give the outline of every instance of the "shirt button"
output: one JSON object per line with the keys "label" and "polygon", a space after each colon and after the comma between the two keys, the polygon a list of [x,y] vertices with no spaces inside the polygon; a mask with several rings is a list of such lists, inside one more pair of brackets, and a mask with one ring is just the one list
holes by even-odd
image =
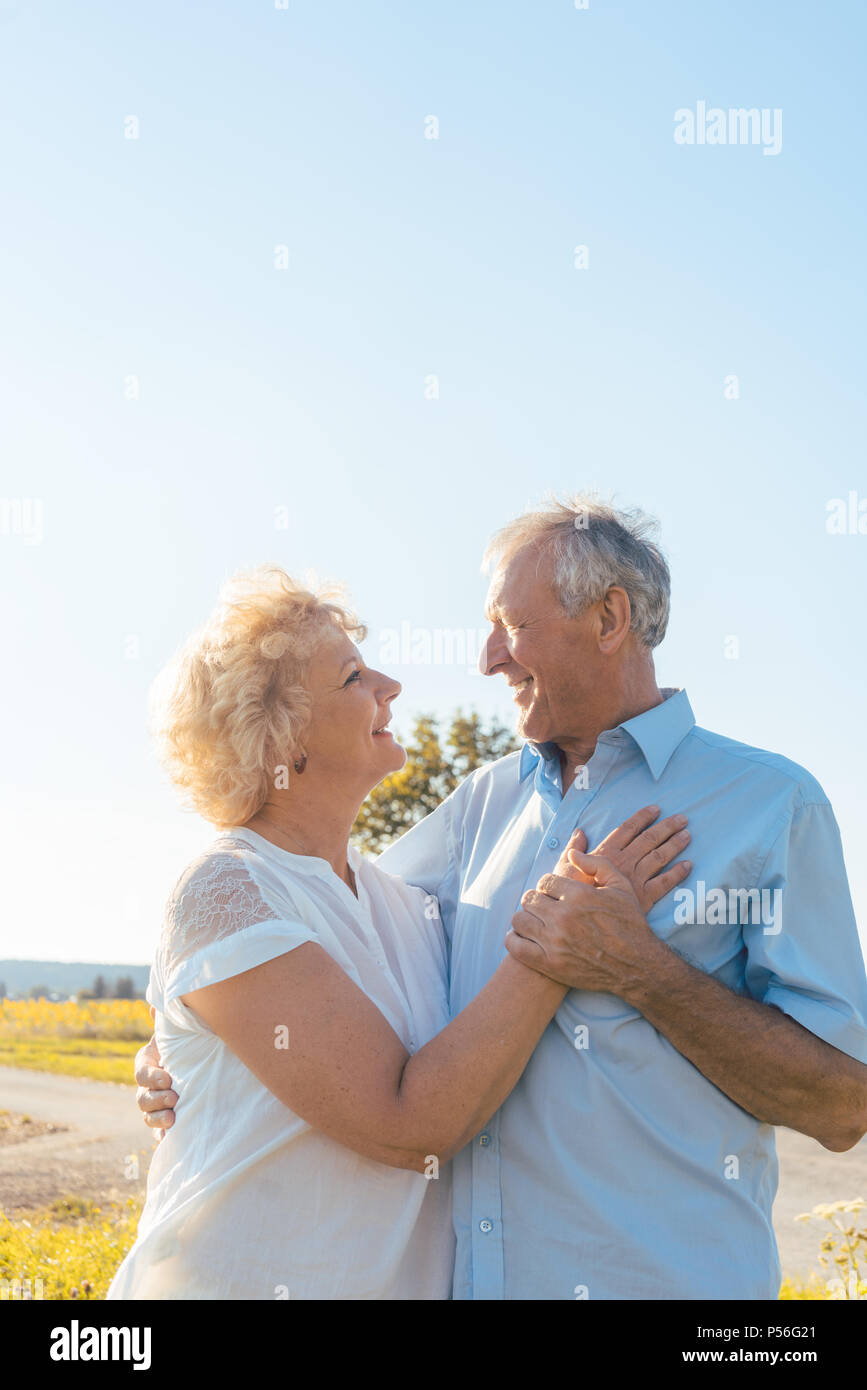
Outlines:
{"label": "shirt button", "polygon": [[482,1219],[479,1224],[479,1229],[484,1233],[489,1233],[493,1228],[493,1223],[487,1219]]}
{"label": "shirt button", "polygon": [[490,1141],[490,1136],[486,1133],[482,1133],[479,1138],[479,1142],[480,1146],[485,1146],[489,1145]]}
{"label": "shirt button", "polygon": [[548,837],[547,845],[550,849],[554,849],[558,847],[560,842],[558,838],[554,836]]}

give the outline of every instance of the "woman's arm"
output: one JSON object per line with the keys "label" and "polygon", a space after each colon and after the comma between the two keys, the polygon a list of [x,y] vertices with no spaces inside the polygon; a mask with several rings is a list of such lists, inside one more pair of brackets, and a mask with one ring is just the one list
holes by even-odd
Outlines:
{"label": "woman's arm", "polygon": [[[278,1099],[312,1126],[358,1152],[392,1166],[423,1171],[430,1156],[446,1163],[481,1127],[512,1090],[541,1035],[566,993],[566,988],[506,957],[486,986],[452,1022],[412,1056],[376,1006],[320,945],[308,943],[242,974],[183,996],[184,1000]],[[289,1044],[277,1047],[278,1034]]]}
{"label": "woman's arm", "polygon": [[[451,1023],[412,1057],[380,1012],[321,947],[309,943],[250,971],[182,997],[281,1101],[307,1121],[352,1148],[389,1165],[424,1170],[431,1155],[443,1163],[468,1142],[509,1094],[567,990],[507,957],[484,989]],[[606,853],[626,855],[646,910],[684,876],[685,868],[666,869],[683,844],[671,820],[648,827],[659,811],[648,807],[605,841]],[[157,1054],[150,1044],[138,1056],[139,1104],[151,1124],[165,1127],[174,1096],[168,1074],[153,1067]],[[571,840],[557,868],[568,873],[567,849],[584,844],[580,830]],[[288,1038],[288,1047],[275,1047],[276,1029]]]}

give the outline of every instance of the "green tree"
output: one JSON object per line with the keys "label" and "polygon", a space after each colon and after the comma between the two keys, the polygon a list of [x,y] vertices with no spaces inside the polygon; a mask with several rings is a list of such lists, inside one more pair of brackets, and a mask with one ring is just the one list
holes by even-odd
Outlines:
{"label": "green tree", "polygon": [[362,806],[353,828],[353,840],[363,852],[377,854],[434,809],[475,769],[520,747],[512,731],[495,718],[486,726],[476,711],[466,715],[458,708],[443,739],[436,719],[430,715],[420,715],[415,719],[411,738],[405,742],[407,761],[401,770],[389,776],[373,790]]}
{"label": "green tree", "polygon": [[100,975],[96,976],[92,988],[92,990],[88,992],[88,996],[97,999],[101,999],[107,997],[108,993],[108,988],[105,979]]}
{"label": "green tree", "polygon": [[454,779],[449,791],[453,790],[466,776],[480,766],[496,760],[521,747],[521,741],[516,739],[513,730],[494,718],[486,729],[478,713],[474,711],[466,717],[460,708],[455,713],[447,738],[447,745],[452,751],[450,762],[451,775]]}
{"label": "green tree", "polygon": [[128,976],[116,977],[113,994],[114,999],[126,1000],[135,998],[135,985],[132,977]]}
{"label": "green tree", "polygon": [[32,986],[29,992],[29,998],[36,1000],[48,997],[52,991],[50,987],[44,984]]}

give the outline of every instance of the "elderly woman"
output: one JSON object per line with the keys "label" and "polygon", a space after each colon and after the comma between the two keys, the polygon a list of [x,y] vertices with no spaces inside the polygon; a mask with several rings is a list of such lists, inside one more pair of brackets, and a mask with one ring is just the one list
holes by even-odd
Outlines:
{"label": "elderly woman", "polygon": [[[211,847],[185,870],[170,897],[150,985],[158,1053],[183,1098],[183,1112],[154,1154],[137,1238],[108,1291],[111,1299],[447,1299],[454,1269],[448,1160],[480,1130],[512,1090],[566,990],[506,955],[492,979],[457,1017],[449,1021],[446,945],[435,900],[365,861],[348,840],[358,809],[371,788],[403,765],[406,754],[387,728],[399,683],[365,665],[354,642],[365,630],[332,591],[309,592],[274,566],[235,579],[210,623],[185,648],[158,696],[158,730],[167,767],[194,807],[220,830]],[[664,821],[650,830],[620,834],[619,849],[630,840],[633,885],[646,909],[683,877],[680,865],[650,879],[637,861],[664,840],[666,865],[682,846]]]}

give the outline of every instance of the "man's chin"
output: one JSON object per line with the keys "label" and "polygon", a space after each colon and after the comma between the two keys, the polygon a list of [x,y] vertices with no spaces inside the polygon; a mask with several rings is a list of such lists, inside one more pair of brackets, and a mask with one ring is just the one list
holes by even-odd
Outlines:
{"label": "man's chin", "polygon": [[541,743],[546,741],[547,737],[541,721],[533,719],[532,712],[528,711],[527,713],[519,712],[516,733],[519,738],[530,742]]}

